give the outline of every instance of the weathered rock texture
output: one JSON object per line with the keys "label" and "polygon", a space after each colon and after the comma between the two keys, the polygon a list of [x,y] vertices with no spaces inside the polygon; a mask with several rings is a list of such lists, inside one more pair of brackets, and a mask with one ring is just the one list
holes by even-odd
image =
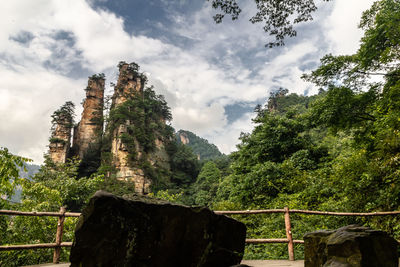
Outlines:
{"label": "weathered rock texture", "polygon": [[55,125],[51,135],[49,147],[49,155],[51,160],[55,163],[65,163],[69,153],[71,142],[71,127],[72,121],[68,118],[64,118],[62,117],[58,119]]}
{"label": "weathered rock texture", "polygon": [[325,267],[330,266],[353,267],[398,267],[397,241],[391,237],[385,232],[355,225],[351,225],[332,231],[317,231],[312,233],[308,233],[304,236],[305,246],[305,267]]}
{"label": "weathered rock texture", "polygon": [[83,110],[81,119],[77,126],[74,129],[74,134],[73,147],[75,154],[81,159],[83,159],[92,145],[92,149],[99,149],[98,144],[102,134],[103,128],[103,117],[104,95],[104,88],[105,80],[103,76],[94,75],[88,79],[88,85],[86,89],[86,97],[83,103]]}
{"label": "weathered rock texture", "polygon": [[103,191],[98,191],[84,210],[80,218],[75,231],[75,237],[70,256],[71,266],[104,266],[169,267],[214,266],[218,267],[231,266],[240,263],[244,249],[246,228],[242,223],[222,215],[217,215],[206,208],[192,208],[144,197],[134,196],[129,200],[117,197]]}
{"label": "weathered rock texture", "polygon": [[[151,192],[150,191],[151,180],[145,176],[143,170],[132,166],[128,161],[129,152],[119,136],[127,132],[127,126],[132,123],[128,120],[125,123],[120,125],[113,131],[112,136],[111,150],[113,158],[112,161],[113,166],[117,169],[116,177],[118,180],[134,182],[135,188],[135,192],[142,194]],[[125,63],[120,66],[120,71],[118,81],[114,91],[112,109],[126,102],[129,97],[135,94],[143,92],[144,82],[141,77],[130,65]],[[137,158],[141,159],[141,152],[140,145],[137,141],[135,144],[137,153]]]}
{"label": "weathered rock texture", "polygon": [[190,141],[186,133],[185,132],[181,132],[180,134],[179,132],[179,137],[182,144],[186,145],[189,144]]}

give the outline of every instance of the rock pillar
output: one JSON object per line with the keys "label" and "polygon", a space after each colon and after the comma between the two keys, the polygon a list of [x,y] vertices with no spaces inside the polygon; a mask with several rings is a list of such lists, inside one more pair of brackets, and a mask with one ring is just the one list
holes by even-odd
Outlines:
{"label": "rock pillar", "polygon": [[[151,181],[146,177],[142,169],[135,167],[128,161],[129,153],[125,145],[121,139],[121,135],[127,132],[127,127],[132,123],[128,120],[123,124],[121,124],[113,130],[112,135],[111,151],[112,153],[112,164],[117,170],[116,177],[118,180],[134,182],[136,193],[143,194],[150,192]],[[144,81],[133,65],[124,63],[120,65],[120,71],[118,81],[114,91],[112,107],[113,109],[124,103],[131,97],[138,93],[143,93]],[[140,147],[137,141],[135,143],[138,160],[141,156]]]}
{"label": "rock pillar", "polygon": [[74,130],[74,154],[83,160],[89,149],[92,145],[92,149],[98,149],[98,142],[103,130],[103,117],[104,95],[104,87],[105,81],[104,76],[100,74],[101,75],[95,75],[89,78],[86,90],[86,97],[83,103],[83,110],[81,120]]}
{"label": "rock pillar", "polygon": [[57,121],[54,126],[54,130],[52,132],[50,140],[49,149],[49,155],[51,160],[55,163],[65,163],[69,153],[70,148],[71,134],[72,121],[68,118],[60,117]]}

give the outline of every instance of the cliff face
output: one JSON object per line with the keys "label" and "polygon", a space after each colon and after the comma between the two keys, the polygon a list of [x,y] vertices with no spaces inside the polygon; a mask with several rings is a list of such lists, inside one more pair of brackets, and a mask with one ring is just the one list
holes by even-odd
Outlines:
{"label": "cliff face", "polygon": [[179,135],[180,140],[182,144],[186,145],[190,143],[188,142],[190,142],[188,137],[186,133],[184,132],[180,132]]}
{"label": "cliff face", "polygon": [[93,149],[100,149],[98,144],[102,134],[103,128],[103,117],[104,95],[104,88],[105,80],[103,76],[94,75],[88,79],[88,85],[86,89],[86,97],[83,104],[83,110],[81,120],[78,125],[74,129],[74,137],[73,144],[74,154],[83,159],[88,151],[89,147]]}
{"label": "cliff face", "polygon": [[[135,192],[142,194],[149,193],[151,182],[145,175],[142,169],[133,166],[128,162],[129,154],[127,147],[122,141],[121,136],[127,133],[127,127],[132,123],[127,119],[124,124],[119,125],[112,133],[111,149],[112,157],[112,164],[117,170],[116,177],[118,180],[134,182],[135,188]],[[112,108],[115,108],[127,101],[127,99],[135,94],[142,93],[143,91],[144,82],[135,70],[128,64],[124,64],[120,66],[120,72],[117,84],[114,91]],[[137,159],[141,159],[142,155],[140,145],[135,139],[135,151],[137,151]]]}
{"label": "cliff face", "polygon": [[62,117],[56,121],[51,135],[49,147],[49,155],[51,159],[54,163],[65,163],[69,153],[70,148],[71,132],[71,120],[68,118],[64,118]]}
{"label": "cliff face", "polygon": [[69,156],[78,156],[81,160],[78,172],[82,176],[88,176],[97,171],[100,166],[104,166],[108,171],[108,177],[114,177],[119,180],[133,182],[135,193],[144,194],[149,193],[152,179],[169,179],[169,174],[171,170],[170,159],[165,147],[168,143],[173,141],[173,132],[166,123],[171,117],[168,106],[162,96],[158,96],[151,88],[144,89],[146,78],[139,70],[139,66],[134,63],[119,63],[120,74],[114,92],[106,130],[103,136],[103,116],[105,79],[103,74],[95,75],[89,78],[88,85],[86,89],[86,97],[83,103],[83,110],[80,121],[74,129],[73,146],[70,150],[71,129],[73,122],[73,102],[68,102],[53,114],[53,132],[50,141],[50,158],[56,163],[64,163]]}

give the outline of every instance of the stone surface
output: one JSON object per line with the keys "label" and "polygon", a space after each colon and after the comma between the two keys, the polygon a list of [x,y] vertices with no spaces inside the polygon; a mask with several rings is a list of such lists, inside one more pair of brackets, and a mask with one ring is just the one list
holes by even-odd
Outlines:
{"label": "stone surface", "polygon": [[71,141],[71,122],[66,118],[60,118],[60,120],[56,123],[55,128],[52,132],[49,145],[49,156],[51,160],[55,163],[65,163],[69,153]]}
{"label": "stone surface", "polygon": [[240,264],[244,250],[246,230],[244,224],[225,216],[215,214],[207,208],[195,207],[191,208],[141,196],[134,196],[127,200],[102,191],[98,191],[84,210],[80,218],[75,231],[75,237],[70,256],[71,266],[106,266],[169,267],[213,266],[218,267],[230,266]]}
{"label": "stone surface", "polygon": [[319,231],[308,233],[304,236],[305,246],[305,267],[335,266],[348,267],[398,267],[399,263],[398,260],[397,248],[398,244],[396,240],[383,231],[374,230],[369,228],[355,225],[351,225],[332,231]]}
{"label": "stone surface", "polygon": [[[130,123],[130,121],[126,121],[126,123],[118,126],[112,134],[111,153],[112,151],[112,164],[117,169],[116,178],[122,181],[130,181],[134,183],[136,192],[140,194],[145,194],[150,192],[151,181],[145,177],[142,170],[131,166],[128,161],[129,153],[119,136],[127,132],[127,127]],[[120,66],[120,71],[118,80],[114,90],[113,101],[112,106],[115,107],[122,104],[127,101],[127,97],[143,91],[144,83],[134,70],[130,69],[129,64],[124,64]],[[140,159],[142,154],[139,144],[136,142],[137,159]]]}
{"label": "stone surface", "polygon": [[105,80],[103,77],[91,76],[88,81],[88,85],[86,89],[86,97],[83,103],[83,110],[79,124],[75,127],[74,132],[73,149],[76,155],[82,160],[91,146],[96,146],[91,148],[99,150],[99,140],[101,137],[103,129],[103,117],[104,95],[104,90]]}
{"label": "stone surface", "polygon": [[185,132],[181,132],[180,134],[179,132],[179,137],[182,144],[186,145],[189,144],[190,141],[186,133]]}
{"label": "stone surface", "polygon": [[[145,176],[141,166],[142,164],[135,164],[135,162],[128,162],[129,152],[120,137],[122,135],[127,132],[128,126],[133,124],[133,122],[128,120],[123,124],[119,125],[112,133],[111,149],[112,155],[112,165],[117,169],[116,179],[123,181],[130,181],[134,183],[135,187],[135,192],[139,194],[145,194],[149,193],[152,182],[149,178]],[[136,94],[143,92],[145,80],[144,82],[141,75],[128,64],[125,63],[121,65],[117,84],[114,89],[112,108],[114,108],[126,102],[128,99]],[[169,156],[166,151],[163,140],[159,138],[159,133],[156,132],[155,147],[154,151],[147,151],[145,160],[143,157],[143,147],[136,139],[135,143],[136,159],[137,163],[143,161],[147,161],[153,166],[168,171],[170,170],[169,160]],[[161,122],[165,124],[165,120]]]}

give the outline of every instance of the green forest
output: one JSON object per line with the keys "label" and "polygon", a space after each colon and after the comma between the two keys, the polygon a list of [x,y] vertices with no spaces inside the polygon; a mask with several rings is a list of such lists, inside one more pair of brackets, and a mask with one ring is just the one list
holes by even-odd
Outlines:
{"label": "green forest", "polygon": [[[140,107],[136,98],[108,116],[114,123],[133,115],[128,110],[141,109],[140,118],[130,118],[140,122],[134,133],[142,142],[147,151],[152,152],[155,133],[170,141],[168,148],[171,168],[169,172],[151,167],[142,162],[143,166],[155,182],[150,195],[186,205],[203,205],[215,210],[238,210],[283,208],[328,211],[367,212],[400,210],[400,204],[400,35],[400,4],[393,0],[384,0],[374,3],[372,7],[363,13],[360,26],[364,31],[358,51],[354,55],[324,56],[319,67],[312,72],[304,74],[302,78],[320,87],[318,95],[308,96],[289,94],[290,88],[280,88],[267,96],[266,104],[255,106],[252,132],[241,134],[237,151],[227,156],[215,152],[214,146],[201,146],[200,140],[191,147],[182,144],[174,137],[174,130],[169,126],[159,130],[157,115],[170,119],[170,111],[164,99],[156,95],[151,87],[145,90]],[[93,193],[100,188],[121,195],[132,194],[130,187],[126,183],[104,178],[108,169],[106,153],[101,154],[102,162],[93,173],[83,175],[80,166],[81,162],[74,160],[55,166],[48,158],[31,180],[20,178],[18,174],[18,166],[22,167],[29,160],[9,153],[4,147],[0,152],[0,195],[12,196],[17,185],[22,187],[22,200],[18,205],[1,199],[0,208],[27,211],[58,211],[60,206],[66,206],[68,210],[80,211]],[[386,231],[396,239],[400,239],[400,217],[376,217],[372,218],[298,215],[291,215],[293,238],[300,239],[307,232],[323,229],[334,229],[348,224],[357,223]],[[3,244],[47,243],[54,241],[56,218],[37,217],[33,218],[0,216],[0,239]],[[280,213],[248,216],[232,216],[246,224],[249,238],[285,238],[284,218]],[[0,252],[0,266],[15,266],[46,262],[52,257],[52,250],[28,251]],[[287,246],[283,244],[246,245],[245,259],[287,259]],[[66,218],[64,241],[72,241],[76,219]],[[296,259],[303,256],[303,245],[296,245]],[[68,261],[68,249],[62,251],[63,261]],[[198,160],[198,153],[214,155]],[[133,160],[135,156],[134,146],[130,146]],[[144,112],[151,106],[154,113]],[[124,136],[128,143],[131,136]]]}

